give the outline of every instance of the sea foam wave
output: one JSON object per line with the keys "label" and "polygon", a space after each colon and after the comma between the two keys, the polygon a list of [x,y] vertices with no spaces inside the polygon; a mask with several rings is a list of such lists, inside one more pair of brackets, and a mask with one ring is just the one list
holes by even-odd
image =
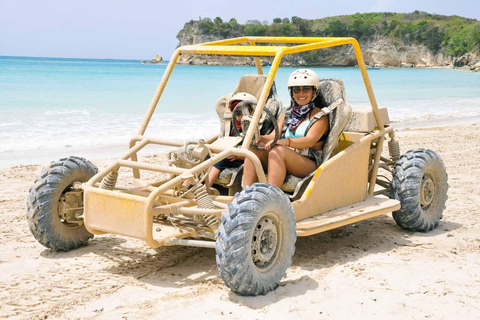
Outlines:
{"label": "sea foam wave", "polygon": [[480,99],[445,99],[441,100],[414,100],[392,101],[386,104],[391,121],[401,122],[413,120],[433,120],[445,118],[452,118],[475,117],[480,116]]}
{"label": "sea foam wave", "polygon": [[[144,118],[125,114],[111,115],[95,115],[87,113],[60,117],[44,116],[24,118],[23,124],[8,128],[0,129],[0,137],[3,141],[0,145],[0,152],[41,150],[74,147],[95,147],[128,144],[130,140],[138,131]],[[219,121],[215,114],[198,115],[184,114],[162,114],[152,117],[145,135],[168,139],[191,140],[210,137],[219,131]]]}
{"label": "sea foam wave", "polygon": [[[75,147],[91,148],[116,145],[128,145],[130,140],[138,131],[143,120],[143,116],[139,114],[114,114],[98,112],[87,109],[64,109],[33,113],[21,111],[0,112],[1,121],[0,126],[0,152],[9,152],[43,150]],[[392,122],[402,122],[414,120],[433,120],[445,118],[480,117],[480,99],[469,98],[467,99],[421,100],[388,101],[382,105],[388,107],[389,117]],[[151,120],[145,135],[156,137],[189,141],[209,137],[219,132],[219,120],[216,114],[213,112],[200,114],[186,113],[155,113]]]}
{"label": "sea foam wave", "polygon": [[48,116],[49,115],[89,115],[92,113],[91,112],[85,109],[78,109],[80,110],[74,109],[65,109],[61,110],[48,110],[43,113]]}

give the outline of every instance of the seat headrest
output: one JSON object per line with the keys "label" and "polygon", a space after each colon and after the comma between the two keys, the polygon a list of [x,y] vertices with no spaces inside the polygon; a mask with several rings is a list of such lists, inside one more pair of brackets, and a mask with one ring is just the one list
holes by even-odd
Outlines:
{"label": "seat headrest", "polygon": [[342,80],[334,78],[325,78],[320,80],[320,91],[315,100],[315,105],[327,113],[329,121],[329,133],[324,145],[322,156],[324,161],[328,160],[334,150],[338,145],[339,139],[341,134],[350,120],[352,114],[352,110],[346,99],[345,87]]}
{"label": "seat headrest", "polygon": [[316,106],[320,108],[328,107],[339,99],[343,99],[346,103],[347,102],[344,84],[342,80],[335,78],[324,78],[320,80],[320,86],[319,93],[314,101]]}
{"label": "seat headrest", "polygon": [[237,85],[232,94],[233,95],[240,92],[245,92],[251,94],[256,97],[257,101],[259,99],[264,85],[266,81],[266,76],[257,74],[248,74],[241,77]]}

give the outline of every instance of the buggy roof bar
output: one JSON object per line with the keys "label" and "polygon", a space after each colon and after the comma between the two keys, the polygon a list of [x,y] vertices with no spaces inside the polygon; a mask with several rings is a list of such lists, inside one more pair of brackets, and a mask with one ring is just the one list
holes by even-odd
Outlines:
{"label": "buggy roof bar", "polygon": [[[342,45],[352,43],[352,40],[356,42],[355,38],[335,38],[305,37],[239,37],[241,38],[228,39],[204,43],[200,44],[183,46],[178,49],[183,54],[202,54],[225,55],[238,55],[275,56],[280,53],[289,54]],[[265,46],[257,45],[258,43],[279,44],[300,44],[295,46]],[[250,44],[240,46],[236,45],[244,43]]]}

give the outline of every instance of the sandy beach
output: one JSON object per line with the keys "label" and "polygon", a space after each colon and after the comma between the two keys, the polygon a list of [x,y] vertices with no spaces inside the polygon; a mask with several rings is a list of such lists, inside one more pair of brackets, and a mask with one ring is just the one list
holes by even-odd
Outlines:
{"label": "sandy beach", "polygon": [[[402,152],[421,147],[434,150],[443,158],[449,177],[449,197],[443,219],[437,229],[427,234],[403,231],[388,214],[313,236],[298,239],[292,265],[279,288],[265,296],[244,297],[231,293],[219,276],[216,267],[214,250],[179,247],[166,247],[155,250],[140,241],[112,235],[97,236],[85,247],[68,252],[53,252],[40,245],[30,233],[25,216],[28,189],[45,164],[17,166],[0,170],[0,213],[2,220],[0,227],[0,318],[21,319],[301,319],[480,319],[480,194],[478,184],[480,180],[480,122],[468,125],[417,129],[405,128],[397,132]],[[91,159],[100,168],[108,164],[108,159]]]}

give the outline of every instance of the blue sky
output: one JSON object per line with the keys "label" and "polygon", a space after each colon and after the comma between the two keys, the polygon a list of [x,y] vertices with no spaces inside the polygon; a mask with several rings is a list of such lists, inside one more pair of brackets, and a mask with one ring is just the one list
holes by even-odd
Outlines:
{"label": "blue sky", "polygon": [[357,1],[350,0],[336,1],[312,0],[294,1],[273,0],[259,1],[223,1],[217,0],[205,1],[183,0],[169,1],[155,0],[82,0],[78,1],[60,0],[0,0],[0,55],[51,57],[102,58],[125,59],[150,59],[156,54],[160,54],[168,60],[178,43],[176,35],[187,21],[201,17],[214,18],[218,16],[225,20],[235,17],[241,23],[251,19],[271,22],[273,18],[297,16],[308,19],[351,14],[358,12],[411,12],[418,10],[445,15],[457,15],[480,20],[480,0],[425,0],[373,0]]}

